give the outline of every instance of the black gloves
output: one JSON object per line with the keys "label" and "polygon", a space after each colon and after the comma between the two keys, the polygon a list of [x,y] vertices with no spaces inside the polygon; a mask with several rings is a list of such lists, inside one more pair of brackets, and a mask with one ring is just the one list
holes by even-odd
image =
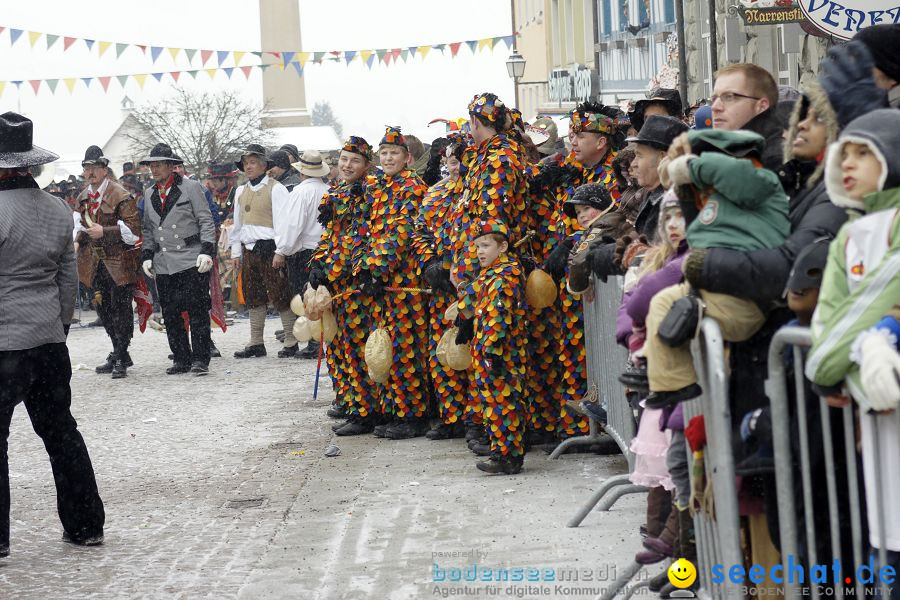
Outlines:
{"label": "black gloves", "polygon": [[334,208],[331,202],[321,203],[318,209],[319,214],[317,220],[322,227],[326,227],[332,221],[334,214]]}
{"label": "black gloves", "polygon": [[317,289],[320,285],[324,285],[328,283],[327,277],[325,273],[320,269],[315,268],[310,271],[308,282],[313,289]]}
{"label": "black gloves", "polygon": [[454,342],[458,345],[468,344],[474,337],[474,318],[466,319],[457,316],[456,324],[458,328],[458,332]]}
{"label": "black gloves", "polygon": [[544,268],[557,282],[564,278],[569,255],[574,244],[574,241],[570,239],[565,239],[556,246],[545,262]]}
{"label": "black gloves", "polygon": [[861,41],[851,41],[845,45],[832,47],[828,52],[826,59],[822,62],[819,80],[837,114],[839,123],[842,128],[855,118],[876,109],[887,107],[886,92],[876,86],[873,76],[874,60],[868,48]]}
{"label": "black gloves", "polygon": [[384,297],[384,283],[379,279],[374,277],[370,272],[366,271],[361,274],[361,283],[360,290],[362,294],[377,299]]}
{"label": "black gloves", "polygon": [[67,337],[69,334],[70,328],[70,324],[63,324],[64,334]]}
{"label": "black gloves", "polygon": [[502,357],[496,355],[491,358],[490,367],[490,374],[495,377],[502,377],[506,371],[505,366],[505,362]]}
{"label": "black gloves", "polygon": [[596,276],[604,283],[607,281],[607,277],[620,274],[620,270],[616,265],[614,259],[615,244],[602,244],[589,251],[589,258],[591,269]]}
{"label": "black gloves", "polygon": [[433,291],[445,291],[452,294],[456,294],[456,289],[450,281],[450,270],[444,269],[439,261],[433,261],[426,266],[422,276],[424,280]]}

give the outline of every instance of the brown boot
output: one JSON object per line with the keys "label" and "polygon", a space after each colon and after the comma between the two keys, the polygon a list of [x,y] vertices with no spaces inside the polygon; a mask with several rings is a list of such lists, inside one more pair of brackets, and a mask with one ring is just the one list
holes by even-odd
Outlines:
{"label": "brown boot", "polygon": [[661,486],[657,486],[650,489],[647,496],[647,535],[654,538],[658,537],[664,529],[667,517],[671,507],[671,494]]}

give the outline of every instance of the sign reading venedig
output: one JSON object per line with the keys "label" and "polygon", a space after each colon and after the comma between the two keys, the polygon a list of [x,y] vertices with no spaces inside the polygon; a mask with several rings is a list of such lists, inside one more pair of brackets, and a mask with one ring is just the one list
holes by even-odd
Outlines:
{"label": "sign reading venedig", "polygon": [[900,23],[900,0],[801,0],[801,9],[808,20],[820,30],[836,38],[847,40],[851,38],[863,28],[878,24],[895,24]]}
{"label": "sign reading venedig", "polygon": [[595,94],[595,77],[592,71],[586,67],[576,63],[572,65],[570,69],[556,69],[550,72],[548,79],[549,97],[552,101],[563,102],[575,102],[591,100]]}

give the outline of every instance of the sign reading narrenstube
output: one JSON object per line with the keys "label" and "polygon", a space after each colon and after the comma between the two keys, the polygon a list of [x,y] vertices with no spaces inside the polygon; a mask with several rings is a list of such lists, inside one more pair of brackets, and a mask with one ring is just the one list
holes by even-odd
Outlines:
{"label": "sign reading narrenstube", "polygon": [[900,0],[801,0],[801,9],[808,20],[820,30],[836,38],[847,40],[853,37],[857,32],[866,27],[879,24],[895,24],[900,23]]}

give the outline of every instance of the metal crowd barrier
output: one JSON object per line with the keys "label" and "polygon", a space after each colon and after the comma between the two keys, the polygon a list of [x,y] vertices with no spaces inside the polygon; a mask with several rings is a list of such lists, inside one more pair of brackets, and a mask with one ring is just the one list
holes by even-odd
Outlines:
{"label": "metal crowd barrier", "polygon": [[[821,588],[833,588],[835,597],[844,598],[844,586],[832,584],[830,565],[836,557],[852,555],[853,565],[842,564],[842,577],[850,575],[852,583],[847,595],[864,596],[863,586],[856,574],[855,569],[869,562],[868,541],[863,534],[864,528],[856,448],[858,440],[852,404],[839,409],[844,441],[843,448],[836,448],[832,435],[832,411],[823,398],[807,398],[804,376],[805,351],[812,344],[809,328],[785,327],[776,334],[769,351],[766,391],[770,399],[776,479],[780,545],[783,564],[790,555],[796,564],[814,565],[825,564],[829,566],[828,583]],[[897,500],[891,498],[882,485],[882,474],[889,459],[879,454],[873,457],[878,475],[874,479],[876,504],[866,506],[882,541],[873,576],[887,563],[884,546],[885,516],[888,510],[896,510]],[[821,482],[812,482],[811,454],[818,449],[822,451],[825,464],[828,519],[828,531],[817,531],[814,522],[813,496],[822,498]],[[892,423],[900,432],[900,410],[891,415],[858,414],[860,425],[869,425],[874,449],[879,447],[879,426]],[[808,568],[804,582],[788,581],[786,571],[783,585],[788,598],[800,597],[799,587],[807,587],[813,600],[821,596],[820,586],[810,584]],[[808,413],[814,401],[819,404],[821,434],[821,448],[811,447]],[[795,493],[798,470],[802,492],[801,502],[804,525],[802,532],[799,523]],[[828,535],[831,556],[818,556],[817,536]],[[789,374],[784,362],[785,350],[792,345],[794,381],[788,382]],[[848,512],[850,520],[850,540],[842,539],[840,519]],[[846,489],[849,511],[841,511],[838,498],[839,485]],[[837,481],[835,462],[845,462],[846,481]],[[800,457],[798,466],[792,454],[791,440],[796,434]],[[889,597],[888,586],[882,583],[881,597]],[[789,382],[795,391],[793,401],[788,394]]]}
{"label": "metal crowd barrier", "polygon": [[[617,316],[623,293],[623,277],[616,277],[606,284],[594,278],[593,282],[595,297],[593,302],[584,302],[585,339],[588,383],[588,389],[596,391],[600,404],[607,410],[607,423],[599,425],[591,418],[589,435],[572,438],[561,443],[549,457],[556,458],[570,446],[597,443],[605,432],[616,442],[626,459],[629,473],[634,469],[634,456],[630,449],[631,441],[636,433],[636,424],[632,408],[626,398],[624,389],[617,376],[623,370],[627,357],[627,350],[616,343],[615,333]],[[628,473],[608,478],[568,523],[567,527],[577,527],[603,498],[600,510],[607,511],[621,497],[627,494],[645,492],[645,487],[631,484]]]}

